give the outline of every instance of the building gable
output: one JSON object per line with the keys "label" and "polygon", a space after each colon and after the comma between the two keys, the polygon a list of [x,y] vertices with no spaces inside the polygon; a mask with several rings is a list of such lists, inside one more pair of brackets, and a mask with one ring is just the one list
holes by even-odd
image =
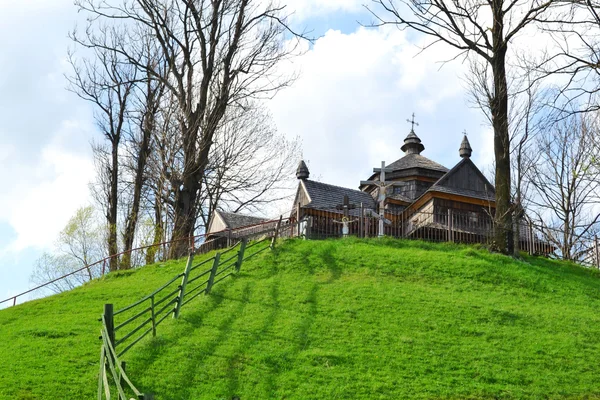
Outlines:
{"label": "building gable", "polygon": [[469,158],[463,158],[459,163],[436,182],[428,191],[437,191],[466,196],[471,196],[480,198],[493,200],[495,196],[495,191],[494,187],[485,177],[481,172]]}

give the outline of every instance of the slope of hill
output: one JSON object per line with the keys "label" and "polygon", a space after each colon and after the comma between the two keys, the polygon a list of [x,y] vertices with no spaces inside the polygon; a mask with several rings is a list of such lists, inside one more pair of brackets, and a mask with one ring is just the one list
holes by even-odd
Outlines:
{"label": "slope of hill", "polygon": [[[322,241],[290,241],[245,263],[239,276],[216,286],[211,296],[201,296],[182,309],[180,319],[161,325],[157,338],[145,340],[125,356],[130,377],[144,390],[154,392],[157,399],[240,399],[460,398],[600,398],[600,386],[596,372],[600,355],[600,274],[570,264],[528,257],[521,261],[465,246],[402,241],[345,239]],[[105,302],[113,302],[117,308],[140,298],[183,269],[183,261],[151,266],[129,273],[113,274],[71,292],[0,311],[0,399],[73,399],[95,397],[99,344],[97,319]]]}

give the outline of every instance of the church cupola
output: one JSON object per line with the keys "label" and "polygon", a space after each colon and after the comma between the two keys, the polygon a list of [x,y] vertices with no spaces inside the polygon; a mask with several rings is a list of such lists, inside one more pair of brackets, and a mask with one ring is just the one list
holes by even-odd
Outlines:
{"label": "church cupola", "polygon": [[472,149],[469,142],[467,137],[466,134],[465,134],[461,143],[459,151],[459,154],[461,158],[470,158],[472,153]]}
{"label": "church cupola", "polygon": [[301,180],[305,180],[309,178],[309,170],[307,166],[304,161],[305,160],[301,160],[299,164],[297,169],[296,174],[297,179]]}
{"label": "church cupola", "polygon": [[412,128],[411,131],[404,141],[404,145],[400,149],[407,154],[420,154],[424,150],[424,146],[421,142],[420,138],[416,134]]}
{"label": "church cupola", "polygon": [[407,122],[411,123],[411,131],[405,139],[404,144],[400,149],[407,154],[420,154],[424,150],[424,146],[421,142],[420,138],[416,134],[414,131],[414,126],[419,124],[415,122],[415,115],[413,112],[412,116],[412,120],[407,120]]}

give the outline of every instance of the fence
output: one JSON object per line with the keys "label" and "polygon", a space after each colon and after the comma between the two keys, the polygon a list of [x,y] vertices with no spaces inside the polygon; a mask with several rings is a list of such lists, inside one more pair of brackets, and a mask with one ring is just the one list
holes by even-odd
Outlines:
{"label": "fence", "polygon": [[[464,243],[493,245],[497,227],[491,217],[485,213],[465,212],[449,209],[445,212],[421,211],[408,215],[401,212],[395,213],[386,211],[384,220],[369,210],[358,208],[344,215],[338,210],[318,210],[310,209],[300,210],[294,233],[312,239],[347,236],[368,237],[377,237],[380,233],[380,224],[383,224],[383,234],[390,237],[442,242],[446,241]],[[518,249],[533,255],[541,255],[574,261],[586,266],[600,267],[599,243],[597,237],[574,234],[568,235],[563,231],[522,219],[513,228],[514,242]]]}
{"label": "fence", "polygon": [[[289,236],[289,224],[281,218],[277,222],[271,221],[243,230],[244,234],[236,235],[241,238],[234,244],[222,252],[216,252],[214,256],[194,265],[194,254],[207,252],[210,247],[220,246],[226,239],[231,241],[231,234],[215,238],[204,246],[191,250],[184,271],[167,282],[162,286],[140,300],[117,311],[113,310],[113,304],[105,304],[102,319],[100,368],[98,382],[98,399],[111,399],[112,393],[120,400],[126,400],[131,395],[144,400],[152,399],[152,395],[141,393],[126,375],[126,363],[120,359],[124,354],[148,335],[156,336],[157,328],[171,314],[175,319],[179,316],[181,308],[201,294],[209,294],[214,286],[230,276],[240,271],[242,263],[273,247],[278,237]],[[260,238],[251,244],[247,244],[250,238]],[[259,246],[269,240],[269,245]]]}
{"label": "fence", "polygon": [[[204,234],[139,247],[107,257],[44,283],[35,287],[0,301],[0,309],[3,304],[14,307],[17,303],[17,299],[43,289],[48,288],[71,277],[83,276],[79,284],[93,278],[103,276],[109,271],[111,263],[120,264],[125,261],[129,268],[137,268],[160,260],[165,261],[168,257],[168,248],[176,242],[189,242],[189,246],[198,254],[203,254],[215,250],[230,247],[233,242],[244,237],[255,237],[274,228],[279,220],[272,220],[258,224],[231,230],[225,230],[208,235]],[[287,223],[287,219],[282,223]]]}

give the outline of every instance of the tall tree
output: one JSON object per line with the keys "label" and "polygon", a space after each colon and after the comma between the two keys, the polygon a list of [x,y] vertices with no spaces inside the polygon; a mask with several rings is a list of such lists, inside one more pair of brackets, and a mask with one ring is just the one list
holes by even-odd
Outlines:
{"label": "tall tree", "polygon": [[529,172],[529,178],[536,191],[536,195],[531,200],[538,208],[538,222],[557,231],[547,231],[547,239],[561,251],[563,259],[576,260],[581,256],[580,251],[586,251],[581,245],[583,237],[596,233],[600,227],[600,213],[596,207],[600,200],[600,164],[597,156],[600,150],[600,136],[597,119],[572,114],[538,137],[536,152],[538,156]]}
{"label": "tall tree", "polygon": [[[130,64],[163,82],[177,103],[179,128],[183,144],[183,174],[177,178],[181,181],[174,200],[174,224],[171,238],[180,244],[172,246],[172,256],[182,255],[188,247],[184,239],[193,235],[196,224],[198,196],[202,188],[203,179],[215,133],[229,105],[234,103],[241,104],[248,98],[272,94],[289,83],[289,78],[275,75],[275,66],[294,51],[282,41],[287,30],[283,8],[261,0],[169,0],[124,0],[117,4],[87,0],[77,0],[80,9],[89,13],[92,26],[102,20],[110,19],[143,26],[149,30],[169,68],[169,75],[165,77],[151,65],[140,62],[139,52],[124,43],[110,48],[127,59]],[[93,48],[104,48],[104,42],[91,36],[84,40],[86,46]]]}
{"label": "tall tree", "polygon": [[[131,65],[125,62],[118,52],[111,50],[115,45],[123,41],[123,33],[118,30],[104,26],[99,30],[98,37],[105,45],[93,48],[92,52],[78,58],[75,53],[70,53],[69,59],[74,73],[68,77],[69,89],[85,100],[93,104],[96,123],[108,144],[100,142],[94,148],[98,177],[97,198],[104,208],[108,228],[107,245],[109,254],[118,254],[118,237],[117,233],[120,168],[119,153],[122,139],[128,127],[128,109],[135,85],[136,71]],[[109,267],[112,272],[119,267],[117,258],[112,258]],[[86,34],[89,38],[91,33],[87,30]]]}
{"label": "tall tree", "polygon": [[457,1],[435,0],[373,0],[377,8],[369,8],[378,21],[375,25],[396,25],[403,29],[407,28],[431,37],[433,41],[428,47],[438,43],[455,48],[460,55],[473,54],[488,64],[492,71],[493,90],[490,94],[490,110],[494,132],[495,177],[496,195],[496,218],[497,224],[496,243],[502,252],[512,252],[511,229],[512,224],[510,139],[508,117],[509,88],[507,82],[507,56],[510,44],[520,32],[537,20],[549,10],[555,0],[469,0]]}
{"label": "tall tree", "polygon": [[[133,119],[136,126],[131,135],[128,142],[128,161],[125,165],[129,168],[130,181],[128,187],[130,192],[126,206],[126,215],[123,233],[123,255],[121,261],[121,268],[126,269],[131,268],[131,253],[136,235],[136,229],[140,218],[143,192],[146,188],[146,183],[148,176],[147,166],[157,132],[156,131],[160,116],[160,108],[164,106],[163,97],[165,87],[162,81],[158,80],[147,74],[145,78],[139,82],[135,97]],[[154,69],[159,70],[160,59],[151,47],[152,43],[147,43],[146,64],[154,64]],[[167,66],[163,65],[163,75],[166,75]]]}

